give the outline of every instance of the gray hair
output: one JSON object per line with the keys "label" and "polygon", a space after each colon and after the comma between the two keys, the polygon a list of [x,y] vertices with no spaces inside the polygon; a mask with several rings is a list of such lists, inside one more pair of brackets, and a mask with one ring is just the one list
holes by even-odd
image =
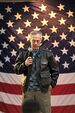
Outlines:
{"label": "gray hair", "polygon": [[40,31],[35,30],[31,32],[30,31],[30,36],[38,34],[42,37],[42,32]]}

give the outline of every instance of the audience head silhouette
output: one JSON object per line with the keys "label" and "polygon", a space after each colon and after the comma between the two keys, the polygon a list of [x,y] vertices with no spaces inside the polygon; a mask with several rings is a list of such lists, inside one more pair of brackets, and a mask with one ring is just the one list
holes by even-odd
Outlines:
{"label": "audience head silhouette", "polygon": [[38,102],[34,100],[25,100],[22,105],[22,113],[40,113],[40,106]]}

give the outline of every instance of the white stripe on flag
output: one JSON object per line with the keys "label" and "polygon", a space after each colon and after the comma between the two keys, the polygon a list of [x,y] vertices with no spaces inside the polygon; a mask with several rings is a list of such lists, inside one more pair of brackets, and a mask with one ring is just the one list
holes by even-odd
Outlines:
{"label": "white stripe on flag", "polygon": [[[62,106],[71,105],[75,105],[75,94],[71,94],[69,95],[59,95],[51,96],[51,105],[54,106]],[[16,94],[12,95],[14,94],[9,94],[1,92],[0,91],[0,95],[2,95],[1,99],[0,97],[0,102],[3,102],[7,104],[20,105],[21,105],[22,101],[22,96],[20,95],[14,95]]]}
{"label": "white stripe on flag", "polygon": [[67,95],[59,95],[51,96],[51,105],[54,106],[62,106],[71,105],[75,105],[75,94],[69,94]]}
{"label": "white stripe on flag", "polygon": [[11,84],[18,84],[19,86],[21,79],[21,75],[19,75],[12,73],[13,74],[9,73],[4,73],[0,72],[0,82]]}
{"label": "white stripe on flag", "polygon": [[11,94],[0,92],[0,95],[2,95],[0,99],[0,103],[1,102],[8,104],[19,105],[21,105],[22,101],[22,96],[21,95]]}
{"label": "white stripe on flag", "polygon": [[61,85],[64,84],[71,84],[75,83],[75,73],[63,73],[65,74],[60,74],[58,80],[57,84]]}
{"label": "white stripe on flag", "polygon": [[[14,74],[8,73],[4,73],[0,72],[0,82],[11,84],[16,84],[20,85],[21,77],[21,75]],[[60,84],[58,85],[63,84],[61,85],[65,84],[69,84],[73,83],[71,84],[75,83],[75,73],[63,73],[65,74],[60,74],[58,80],[57,84]]]}

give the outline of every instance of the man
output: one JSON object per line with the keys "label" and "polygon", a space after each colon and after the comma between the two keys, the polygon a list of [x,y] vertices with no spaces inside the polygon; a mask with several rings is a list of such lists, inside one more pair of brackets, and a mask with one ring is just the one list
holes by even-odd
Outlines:
{"label": "man", "polygon": [[30,99],[31,100],[25,100],[22,105],[22,113],[41,113],[40,108],[40,106],[38,102],[34,100]]}
{"label": "man", "polygon": [[24,74],[26,77],[26,81],[24,85],[23,86],[23,90],[25,98],[26,99],[33,99],[38,101],[40,105],[41,109],[41,112],[44,113],[49,113],[51,112],[50,105],[51,107],[50,96],[51,96],[50,93],[50,87],[52,87],[52,88],[56,86],[57,81],[59,74],[59,70],[57,62],[55,60],[52,52],[48,50],[41,48],[42,36],[42,35],[41,31],[33,31],[30,33],[31,41],[30,39],[31,48],[26,50],[25,50],[19,54],[16,60],[15,69],[17,74]]}

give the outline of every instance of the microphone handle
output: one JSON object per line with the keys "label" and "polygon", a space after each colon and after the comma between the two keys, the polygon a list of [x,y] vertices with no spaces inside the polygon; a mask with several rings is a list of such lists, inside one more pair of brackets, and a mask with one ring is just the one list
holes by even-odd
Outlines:
{"label": "microphone handle", "polygon": [[28,51],[28,57],[33,57],[32,51]]}

